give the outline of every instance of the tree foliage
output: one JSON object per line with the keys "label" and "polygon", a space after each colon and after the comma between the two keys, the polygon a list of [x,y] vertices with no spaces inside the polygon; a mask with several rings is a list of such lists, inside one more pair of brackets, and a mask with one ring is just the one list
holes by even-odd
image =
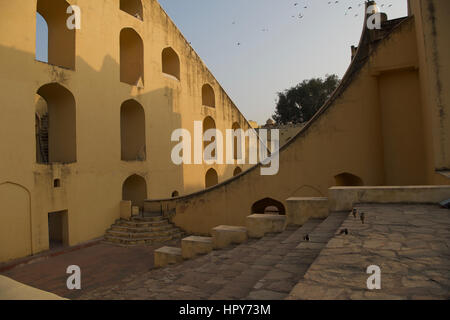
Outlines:
{"label": "tree foliage", "polygon": [[339,84],[340,80],[337,75],[327,75],[324,79],[320,78],[314,78],[309,80],[305,80],[301,83],[283,92],[278,93],[278,99],[275,113],[273,117],[277,124],[300,123],[309,121],[313,116],[332,94]]}

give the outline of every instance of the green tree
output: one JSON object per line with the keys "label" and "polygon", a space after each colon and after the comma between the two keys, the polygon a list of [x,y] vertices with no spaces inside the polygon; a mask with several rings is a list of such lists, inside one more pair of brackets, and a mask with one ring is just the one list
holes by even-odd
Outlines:
{"label": "green tree", "polygon": [[314,78],[309,80],[305,80],[301,83],[283,92],[278,92],[278,99],[275,113],[273,117],[277,124],[282,124],[293,123],[295,124],[309,121],[313,116],[332,94],[339,84],[340,80],[337,75],[326,75],[325,79],[319,78]]}

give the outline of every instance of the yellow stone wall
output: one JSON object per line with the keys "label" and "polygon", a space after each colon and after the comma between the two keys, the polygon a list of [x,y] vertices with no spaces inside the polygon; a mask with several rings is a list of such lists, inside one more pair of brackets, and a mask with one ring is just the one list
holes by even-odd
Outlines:
{"label": "yellow stone wall", "polygon": [[[134,173],[145,178],[147,199],[169,198],[175,190],[181,195],[205,189],[205,173],[212,167],[218,172],[219,183],[231,177],[237,165],[173,165],[170,157],[172,148],[175,144],[170,141],[172,131],[179,128],[189,129],[193,135],[194,121],[202,121],[208,116],[213,118],[217,128],[224,132],[237,122],[242,129],[249,129],[249,124],[156,0],[143,1],[142,20],[120,10],[120,0],[71,0],[66,3],[59,0],[40,0],[39,10],[50,10],[51,17],[57,8],[66,8],[68,4],[80,6],[81,12],[81,29],[75,31],[75,62],[71,65],[70,45],[61,52],[49,48],[49,58],[67,69],[35,60],[37,0],[0,0],[0,203],[0,262],[49,249],[48,213],[68,210],[68,243],[73,245],[102,236],[107,228],[119,217],[123,182]],[[63,157],[71,163],[37,164],[36,156],[35,115],[46,109],[45,102],[36,94],[43,85],[56,83],[40,93],[52,96],[55,88],[66,88],[75,101],[75,121],[69,121],[62,126],[67,134],[54,136],[53,142],[75,134],[76,148]],[[145,115],[145,161],[121,161],[121,105],[131,98],[141,105]],[[134,30],[143,41],[143,79],[135,85],[121,82],[120,49],[120,33],[125,27]],[[179,80],[162,73],[162,51],[168,47],[172,48],[180,62]],[[202,106],[202,86],[207,83],[213,88],[215,96],[215,108]],[[59,96],[52,98],[57,104],[66,98]],[[60,179],[60,188],[54,188],[54,179]],[[67,37],[49,32],[49,37]],[[58,17],[53,23],[62,23]]]}
{"label": "yellow stone wall", "polygon": [[[165,206],[176,212],[172,220],[179,226],[191,232],[207,235],[214,226],[224,224],[245,226],[245,219],[252,211],[253,204],[264,199],[266,203],[276,204],[280,202],[286,207],[288,197],[327,197],[329,188],[337,185],[388,186],[431,185],[448,185],[450,181],[437,171],[450,169],[450,155],[447,151],[450,146],[450,105],[448,100],[450,80],[449,41],[450,20],[443,14],[450,11],[450,2],[435,0],[413,0],[410,7],[412,14],[409,18],[388,22],[386,33],[364,29],[358,49],[350,66],[339,87],[331,98],[304,128],[280,150],[280,170],[277,176],[261,176],[259,165],[247,171],[234,180],[225,182],[208,191],[166,202]],[[155,202],[146,202],[147,207],[156,206]],[[434,52],[428,45],[436,44]],[[434,13],[434,18],[430,16],[429,10]],[[337,177],[350,177],[345,180]]]}

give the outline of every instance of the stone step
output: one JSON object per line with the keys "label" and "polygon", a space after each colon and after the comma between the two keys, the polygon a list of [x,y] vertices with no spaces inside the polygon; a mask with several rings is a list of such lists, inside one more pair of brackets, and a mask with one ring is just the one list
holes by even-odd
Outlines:
{"label": "stone step", "polygon": [[172,229],[161,231],[154,231],[135,233],[107,230],[106,234],[109,235],[116,237],[119,237],[127,239],[141,239],[145,238],[162,237],[169,236],[173,234],[181,232],[180,231],[180,230],[176,228],[170,228]]}
{"label": "stone step", "polygon": [[166,246],[159,249],[155,250],[154,255],[154,266],[157,268],[161,268],[170,265],[181,263],[183,259],[182,255],[182,251],[181,248],[171,247]]}
{"label": "stone step", "polygon": [[120,219],[115,222],[115,225],[126,226],[130,227],[143,228],[156,226],[160,226],[169,224],[168,220],[163,220],[151,222],[141,222],[125,220]]}
{"label": "stone step", "polygon": [[175,233],[169,236],[156,237],[142,238],[127,238],[117,237],[110,235],[106,234],[104,238],[106,242],[117,244],[128,245],[126,246],[143,245],[150,245],[162,243],[172,240],[181,238],[185,235],[181,232],[177,233]]}
{"label": "stone step", "polygon": [[166,220],[162,215],[153,215],[151,216],[135,216],[131,217],[131,221],[142,222],[155,222],[159,221]]}
{"label": "stone step", "polygon": [[247,241],[248,237],[248,233],[246,228],[244,227],[221,225],[212,229],[211,233],[213,241],[213,249],[219,249],[224,248],[232,244],[239,244]]}
{"label": "stone step", "polygon": [[260,214],[254,214],[246,217],[246,225],[248,232],[248,236],[251,238],[260,238],[264,237],[268,233],[280,233],[284,231],[286,227],[286,216],[282,215]]}
{"label": "stone step", "polygon": [[327,217],[329,213],[329,203],[328,198],[322,197],[294,197],[286,199],[287,205],[287,218],[289,224],[302,225],[310,219],[313,218],[319,218],[323,219]]}
{"label": "stone step", "polygon": [[112,225],[110,230],[117,231],[131,233],[137,233],[156,232],[169,230],[173,228],[174,228],[174,226],[170,224],[164,224],[160,226],[142,227],[132,227],[117,225]]}
{"label": "stone step", "polygon": [[213,241],[212,237],[207,237],[192,236],[182,239],[181,244],[182,255],[184,259],[191,259],[199,255],[207,254],[213,250]]}

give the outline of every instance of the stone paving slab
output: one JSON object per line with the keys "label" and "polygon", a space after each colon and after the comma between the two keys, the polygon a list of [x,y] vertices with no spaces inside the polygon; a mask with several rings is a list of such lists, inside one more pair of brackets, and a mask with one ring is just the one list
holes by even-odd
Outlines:
{"label": "stone paving slab", "polygon": [[[445,299],[450,299],[450,211],[433,205],[365,205],[357,207],[359,212],[364,212],[364,225],[359,217],[350,216],[341,227],[348,229],[349,235],[335,235],[311,266],[304,277],[291,292],[288,299]],[[368,290],[366,285],[369,275],[366,271],[369,265],[378,265],[381,269],[381,290]]]}

